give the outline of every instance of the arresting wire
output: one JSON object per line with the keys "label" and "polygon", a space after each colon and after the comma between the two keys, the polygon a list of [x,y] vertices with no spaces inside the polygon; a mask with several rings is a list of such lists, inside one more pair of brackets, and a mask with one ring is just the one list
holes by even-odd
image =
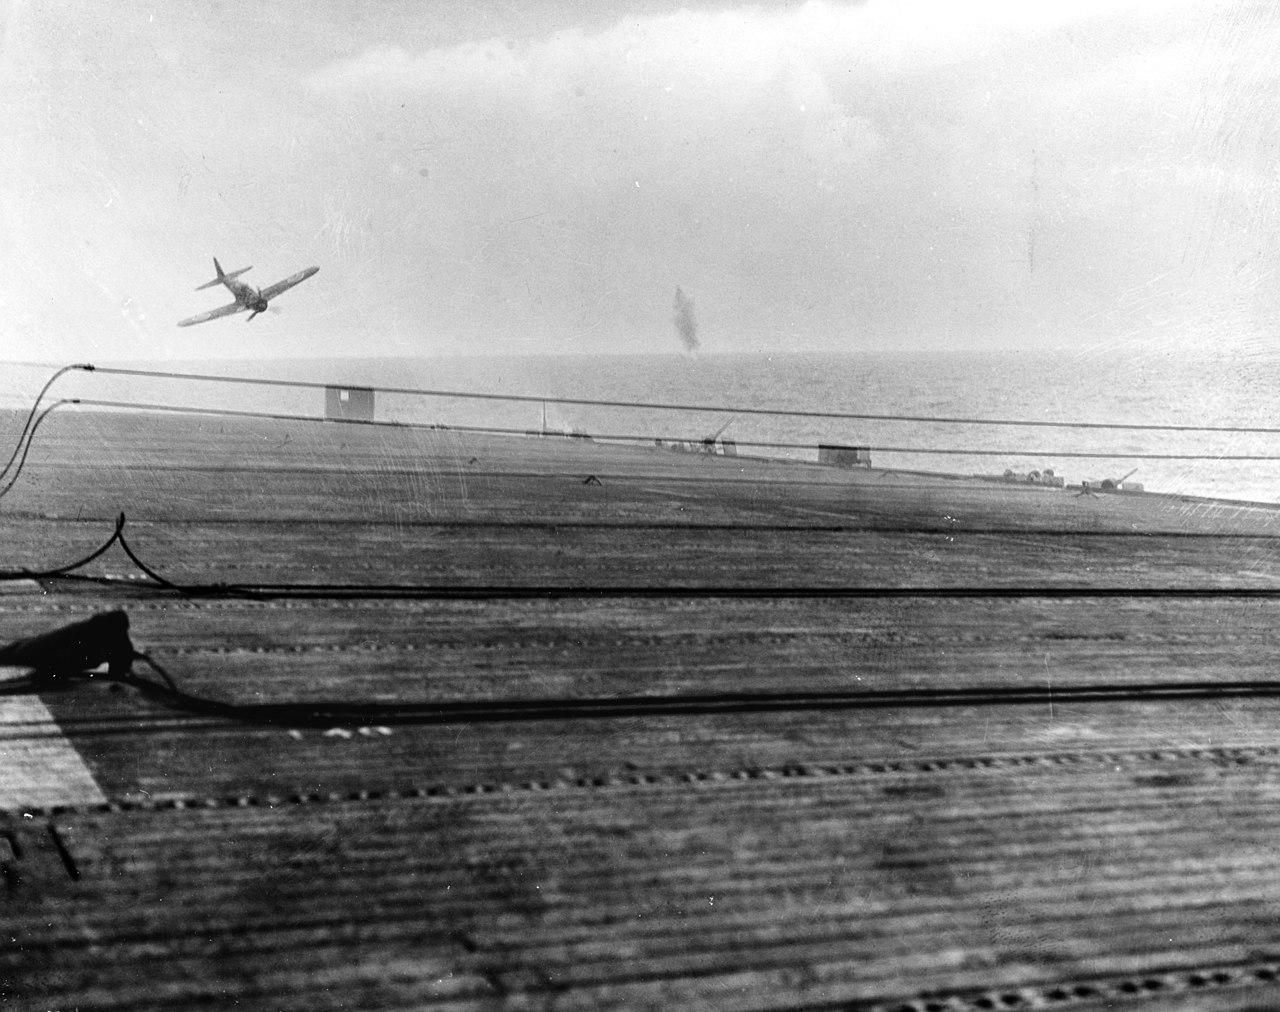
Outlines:
{"label": "arresting wire", "polygon": [[[4,497],[15,485],[23,470],[36,432],[42,423],[54,410],[65,405],[79,403],[78,399],[60,399],[52,404],[36,417],[34,408],[12,457],[4,470],[0,472],[1,479],[17,459],[17,465],[7,483],[0,487],[0,498]],[[34,423],[30,420],[34,416]]]}
{"label": "arresting wire", "polygon": [[9,459],[0,471],[0,481],[6,476],[20,453],[25,457],[24,442],[28,441],[39,421],[34,422],[41,403],[51,386],[62,376],[68,372],[77,370],[91,372],[95,369],[93,364],[70,364],[59,369],[51,376],[38,393],[28,414],[13,451]]}
{"label": "arresting wire", "polygon": [[1110,599],[1210,600],[1280,600],[1280,587],[1151,587],[1051,585],[982,586],[953,585],[949,586],[754,586],[732,585],[674,586],[655,585],[393,584],[364,584],[331,582],[279,584],[263,583],[181,583],[163,575],[139,557],[125,538],[126,516],[120,513],[111,537],[86,557],[65,565],[39,570],[28,568],[0,571],[0,581],[68,579],[141,590],[146,586],[120,577],[86,575],[75,572],[117,544],[136,567],[152,581],[150,588],[196,598],[232,597],[259,601],[280,600],[507,600],[630,600],[634,599],[687,600],[890,600],[1036,599],[1057,600]]}
{"label": "arresting wire", "polygon": [[[1262,427],[1066,421],[1027,419],[983,418],[886,413],[848,412],[755,407],[532,395],[487,393],[425,388],[380,386],[372,387],[380,393],[409,396],[636,409],[660,411],[699,412],[834,420],[877,421],[998,426],[1180,432],[1211,432],[1245,434],[1280,434],[1280,427]],[[98,367],[98,374],[305,389],[325,389],[350,385],[312,381],[224,376],[209,374],[107,367]]]}
{"label": "arresting wire", "polygon": [[133,648],[130,660],[143,662],[160,680],[138,675],[131,663],[106,672],[41,671],[0,691],[45,690],[85,679],[129,685],[167,708],[201,717],[251,724],[306,728],[449,725],[616,719],[643,719],[787,712],[829,712],[927,708],[966,709],[1002,706],[1213,701],[1280,697],[1280,682],[1263,680],[1227,681],[1103,683],[1057,686],[928,687],[905,689],[806,692],[790,690],[593,697],[549,697],[380,701],[330,699],[240,703],[197,694],[181,689],[169,671],[151,656]]}
{"label": "arresting wire", "polygon": [[[406,430],[434,430],[483,435],[528,436],[530,430],[508,427],[456,425],[435,423],[357,419],[331,419],[281,412],[264,412],[219,408],[203,408],[157,403],[79,398],[74,402],[86,407],[139,410],[188,415],[347,425]],[[1079,458],[1117,460],[1151,460],[1280,461],[1280,454],[1158,453],[1123,451],[1110,452],[1080,451],[954,448],[872,445],[867,449],[881,453],[981,457]],[[703,441],[697,438],[629,433],[592,433],[589,438],[593,440],[650,444],[657,442],[700,445]],[[814,450],[814,442],[737,440],[734,445],[764,449]],[[567,439],[586,438],[582,436],[555,434],[545,438]]]}
{"label": "arresting wire", "polygon": [[[840,711],[922,707],[965,708],[1020,705],[1213,700],[1280,696],[1280,683],[1273,680],[1216,680],[1085,683],[1062,685],[964,686],[944,685],[881,689],[862,687],[830,690],[781,689],[590,696],[424,699],[415,700],[287,699],[276,702],[232,702],[186,692],[159,662],[133,645],[128,614],[118,609],[0,646],[0,664],[28,669],[27,677],[0,685],[0,694],[30,691],[46,692],[92,678],[131,686],[169,708],[206,717],[298,727],[329,727],[358,724],[368,731],[370,724],[426,725],[619,718],[653,718],[804,711]],[[139,675],[134,670],[137,662],[145,664],[161,681]]]}
{"label": "arresting wire", "polygon": [[[206,585],[200,584],[180,584],[166,578],[140,559],[129,544],[124,534],[126,516],[122,511],[117,517],[113,533],[103,544],[81,559],[59,566],[42,569],[27,567],[11,570],[0,570],[0,582],[27,580],[43,581],[57,579],[70,579],[111,586],[120,585],[123,581],[116,577],[81,574],[76,572],[106,553],[112,546],[118,544],[130,561],[153,582],[155,588],[190,596],[226,596],[255,599],[264,596],[247,587],[222,583]],[[130,580],[126,585],[133,587],[139,586]]]}
{"label": "arresting wire", "polygon": [[[1280,434],[1280,427],[1210,426],[1004,419],[820,411],[482,393],[402,387],[376,387],[380,392],[431,397],[536,403],[550,403],[693,412],[703,411],[765,416],[951,424],[1138,431]],[[8,463],[0,471],[2,480],[19,456],[25,461],[34,432],[48,412],[36,417],[40,402],[54,382],[68,371],[77,370],[99,374],[308,389],[329,389],[329,383],[111,367],[82,363],[62,367],[49,378],[37,397]],[[1280,454],[1170,453],[1115,452],[921,447],[880,445],[867,448],[882,453],[942,456],[1148,460],[1278,461]],[[104,408],[307,422],[330,421],[313,416],[279,412],[261,412],[99,399],[62,399],[56,406],[71,403]],[[437,429],[477,434],[528,436],[529,430],[504,427],[345,419],[342,423],[413,429]],[[688,444],[696,448],[705,438],[628,433],[593,434],[592,439],[620,442]],[[738,440],[735,445],[760,449],[813,450],[812,442]],[[0,492],[1,497],[14,485],[12,480]]]}

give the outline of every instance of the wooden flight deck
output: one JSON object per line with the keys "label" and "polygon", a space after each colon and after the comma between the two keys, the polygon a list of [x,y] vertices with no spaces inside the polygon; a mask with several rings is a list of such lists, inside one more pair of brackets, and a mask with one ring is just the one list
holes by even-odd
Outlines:
{"label": "wooden flight deck", "polygon": [[[37,685],[15,668],[0,699],[0,895],[3,899],[0,1005],[20,1009],[538,1009],[1165,1010],[1266,1008],[1280,1003],[1280,560],[1280,512],[1274,507],[1128,492],[1109,494],[594,443],[341,423],[61,411],[45,420],[1,509],[0,643],[122,608],[140,659],[131,680],[66,675]],[[87,565],[56,575],[113,538],[121,537]]]}

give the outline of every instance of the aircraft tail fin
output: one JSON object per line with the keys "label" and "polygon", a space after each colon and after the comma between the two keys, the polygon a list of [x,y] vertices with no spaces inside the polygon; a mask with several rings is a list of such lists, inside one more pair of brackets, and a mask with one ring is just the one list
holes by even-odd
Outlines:
{"label": "aircraft tail fin", "polygon": [[218,286],[235,278],[253,268],[248,267],[229,272],[224,272],[221,268],[215,256],[214,263],[217,277],[210,281],[197,287],[196,291]]}

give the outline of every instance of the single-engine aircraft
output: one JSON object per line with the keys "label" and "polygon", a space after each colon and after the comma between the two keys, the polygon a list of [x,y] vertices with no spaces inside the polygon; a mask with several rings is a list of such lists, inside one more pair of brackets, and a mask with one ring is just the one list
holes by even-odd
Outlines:
{"label": "single-engine aircraft", "polygon": [[189,326],[247,310],[251,311],[246,323],[267,309],[269,300],[317,273],[319,268],[314,266],[303,270],[281,281],[260,290],[237,278],[252,268],[248,267],[230,272],[224,272],[214,257],[216,278],[200,286],[195,290],[201,290],[222,284],[235,296],[236,302],[180,321],[177,326]]}

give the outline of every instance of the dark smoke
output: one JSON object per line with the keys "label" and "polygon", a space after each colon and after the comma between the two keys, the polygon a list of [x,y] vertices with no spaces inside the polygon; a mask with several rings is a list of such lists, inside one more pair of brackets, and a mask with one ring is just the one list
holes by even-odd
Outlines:
{"label": "dark smoke", "polygon": [[692,352],[698,349],[697,325],[694,313],[694,304],[683,292],[679,285],[675,293],[673,321],[686,351]]}

